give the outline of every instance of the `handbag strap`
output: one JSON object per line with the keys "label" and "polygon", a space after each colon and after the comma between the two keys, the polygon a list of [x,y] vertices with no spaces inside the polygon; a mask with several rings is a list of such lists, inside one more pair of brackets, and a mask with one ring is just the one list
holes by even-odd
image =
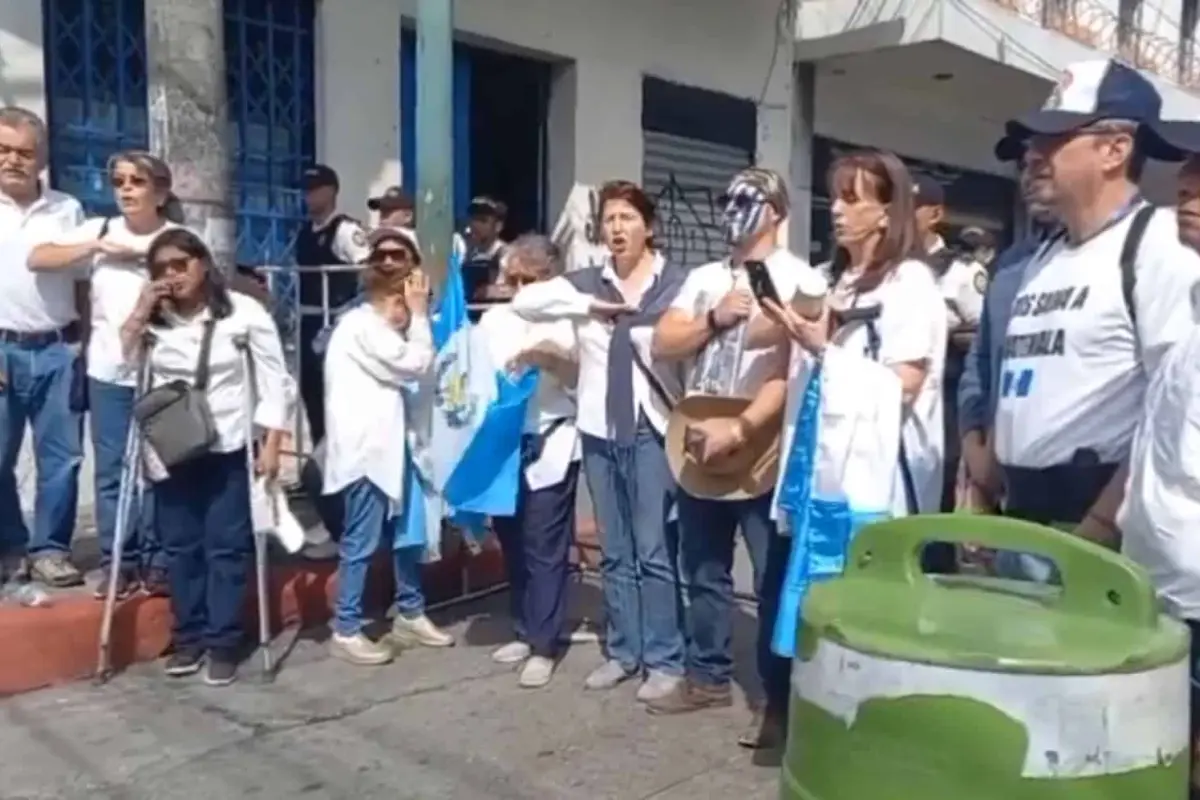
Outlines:
{"label": "handbag strap", "polygon": [[[902,424],[899,446],[898,458],[906,504],[910,515],[920,514],[919,502],[914,479],[909,465],[903,438],[903,426]],[[867,320],[866,327],[869,353],[872,361],[880,362],[881,338],[874,320]]]}
{"label": "handbag strap", "polygon": [[194,388],[201,391],[206,391],[210,377],[210,355],[216,320],[209,319],[204,322],[204,326],[195,377]]}
{"label": "handbag strap", "polygon": [[642,373],[652,390],[664,405],[668,413],[672,413],[677,402],[667,390],[658,377],[646,363],[635,346],[632,353],[632,361]]}

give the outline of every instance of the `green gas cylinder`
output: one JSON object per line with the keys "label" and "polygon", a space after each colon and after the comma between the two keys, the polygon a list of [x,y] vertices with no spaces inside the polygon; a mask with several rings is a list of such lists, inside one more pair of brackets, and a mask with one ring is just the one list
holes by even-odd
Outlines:
{"label": "green gas cylinder", "polygon": [[[781,793],[784,800],[1185,800],[1189,778],[1189,641],[1186,626],[1162,614],[1146,572],[1119,555],[1060,531],[1014,520],[955,514],[911,517],[864,527],[852,545],[843,577],[812,587],[805,603],[792,679],[793,690]],[[1063,585],[1054,587],[980,576],[930,576],[920,569],[920,551],[928,541],[973,542],[986,547],[1041,554],[1057,564]]]}

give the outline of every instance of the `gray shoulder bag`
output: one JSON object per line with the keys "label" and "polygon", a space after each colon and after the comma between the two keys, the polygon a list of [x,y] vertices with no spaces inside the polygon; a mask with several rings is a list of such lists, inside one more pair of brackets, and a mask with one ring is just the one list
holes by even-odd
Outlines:
{"label": "gray shoulder bag", "polygon": [[[150,390],[135,401],[133,416],[145,441],[154,451],[165,468],[169,469],[209,453],[218,440],[218,433],[206,393],[210,375],[210,356],[215,320],[205,322],[194,383],[176,380]],[[148,346],[144,358],[151,357]]]}

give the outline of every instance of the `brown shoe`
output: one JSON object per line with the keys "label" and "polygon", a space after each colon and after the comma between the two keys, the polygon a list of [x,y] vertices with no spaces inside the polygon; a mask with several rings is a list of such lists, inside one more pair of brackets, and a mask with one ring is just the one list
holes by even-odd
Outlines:
{"label": "brown shoe", "polygon": [[32,562],[31,573],[33,578],[52,588],[68,588],[82,585],[84,581],[83,574],[73,565],[65,554],[53,553],[35,557]]}
{"label": "brown shoe", "polygon": [[[126,599],[138,589],[138,583],[130,570],[122,570],[117,574],[115,600],[121,601]],[[103,571],[102,576],[94,590],[93,597],[98,600],[106,600],[112,571],[106,567]]]}
{"label": "brown shoe", "polygon": [[161,567],[151,567],[143,570],[141,580],[141,588],[144,595],[151,597],[169,597],[169,583],[167,574],[165,569]]}
{"label": "brown shoe", "polygon": [[732,705],[732,696],[729,684],[719,686],[697,683],[688,679],[679,682],[675,689],[662,697],[646,700],[645,704],[649,713],[659,715],[682,714],[712,708],[728,707]]}
{"label": "brown shoe", "polygon": [[786,713],[777,709],[768,707],[755,710],[750,724],[738,740],[738,744],[746,749],[765,750],[772,750],[782,748],[786,741]]}

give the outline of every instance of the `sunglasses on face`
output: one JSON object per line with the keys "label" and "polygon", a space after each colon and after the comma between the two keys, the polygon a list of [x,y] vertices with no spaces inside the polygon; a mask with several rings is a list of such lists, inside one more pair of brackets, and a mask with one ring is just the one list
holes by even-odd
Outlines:
{"label": "sunglasses on face", "polygon": [[151,270],[156,274],[179,273],[183,273],[187,271],[191,264],[192,260],[190,257],[179,257],[175,258],[156,259],[151,266]]}
{"label": "sunglasses on face", "polygon": [[144,177],[135,175],[129,176],[115,175],[110,180],[111,186],[116,189],[120,189],[128,186],[134,188],[143,188],[149,184],[148,179]]}
{"label": "sunglasses on face", "polygon": [[397,248],[386,247],[377,249],[371,253],[371,263],[381,265],[398,265],[403,266],[413,264],[413,259],[412,254],[406,249],[401,247]]}

